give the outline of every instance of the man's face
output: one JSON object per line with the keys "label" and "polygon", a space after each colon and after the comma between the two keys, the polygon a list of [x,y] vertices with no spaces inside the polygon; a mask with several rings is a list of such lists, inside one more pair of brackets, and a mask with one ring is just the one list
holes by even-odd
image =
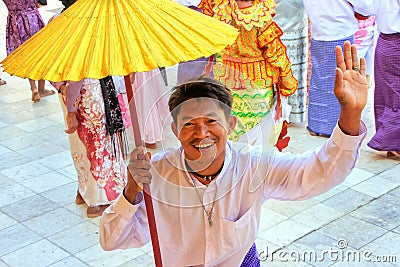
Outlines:
{"label": "man's face", "polygon": [[226,118],[224,111],[219,105],[217,100],[206,98],[199,98],[186,101],[180,105],[180,109],[177,116],[177,122],[172,124],[172,129],[174,133],[179,139],[184,150],[185,157],[193,171],[200,172],[204,170],[214,171],[218,171],[224,161],[225,155],[225,147],[228,136],[235,126],[236,118],[232,117]]}

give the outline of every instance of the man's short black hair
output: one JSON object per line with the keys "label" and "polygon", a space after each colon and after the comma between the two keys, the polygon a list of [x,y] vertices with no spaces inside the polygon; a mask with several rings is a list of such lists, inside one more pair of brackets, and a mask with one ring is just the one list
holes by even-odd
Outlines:
{"label": "man's short black hair", "polygon": [[174,87],[168,103],[171,114],[175,123],[176,123],[178,114],[180,109],[179,105],[186,101],[190,99],[201,98],[209,98],[217,100],[221,108],[224,110],[227,120],[231,114],[232,102],[232,96],[229,88],[215,79],[205,76],[201,76],[189,80],[181,84]]}

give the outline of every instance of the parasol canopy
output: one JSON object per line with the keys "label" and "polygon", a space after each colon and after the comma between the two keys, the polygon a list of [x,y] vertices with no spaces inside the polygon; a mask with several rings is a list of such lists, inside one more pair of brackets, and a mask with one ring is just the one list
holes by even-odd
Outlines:
{"label": "parasol canopy", "polygon": [[109,75],[119,75],[124,76],[134,72],[142,72],[151,70],[157,67],[168,66],[216,53],[222,50],[229,44],[234,42],[238,34],[235,28],[169,0],[79,0],[22,45],[2,61],[3,68],[11,75],[38,80],[62,81],[67,80],[78,81],[84,78],[102,78]]}

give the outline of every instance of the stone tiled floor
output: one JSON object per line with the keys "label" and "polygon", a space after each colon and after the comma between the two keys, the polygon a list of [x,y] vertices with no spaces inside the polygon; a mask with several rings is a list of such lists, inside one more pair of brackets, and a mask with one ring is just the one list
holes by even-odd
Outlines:
{"label": "stone tiled floor", "polygon": [[[46,98],[35,104],[31,102],[28,81],[4,73],[3,78],[9,83],[0,89],[0,266],[153,266],[151,245],[138,249],[104,252],[98,244],[99,218],[91,219],[86,218],[84,205],[75,205],[74,201],[77,185],[76,175],[69,152],[68,140],[64,131],[64,123],[56,94]],[[381,153],[370,149],[363,143],[361,157],[356,168],[344,183],[322,195],[306,201],[292,202],[269,201],[263,208],[260,233],[257,242],[263,265],[278,266],[400,266],[400,161],[388,159]],[[315,147],[326,139],[310,136],[305,129],[305,124],[299,124],[290,128],[291,141],[289,151],[296,153]],[[5,28],[7,11],[4,4],[0,2],[0,59],[5,58]],[[374,132],[372,106],[370,101],[363,117],[369,129],[367,141]],[[47,19],[61,6],[57,0],[49,0],[48,8],[41,11]],[[394,256],[390,262],[374,262],[375,256]],[[295,263],[296,255],[308,255],[305,261]],[[350,255],[349,261],[340,257]],[[170,69],[171,78],[174,72]]]}

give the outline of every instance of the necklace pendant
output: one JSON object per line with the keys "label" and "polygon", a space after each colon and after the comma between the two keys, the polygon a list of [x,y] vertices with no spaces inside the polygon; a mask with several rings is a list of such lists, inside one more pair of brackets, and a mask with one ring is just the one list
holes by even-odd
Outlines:
{"label": "necklace pendant", "polygon": [[210,227],[212,227],[213,223],[211,216],[208,216],[208,222]]}

